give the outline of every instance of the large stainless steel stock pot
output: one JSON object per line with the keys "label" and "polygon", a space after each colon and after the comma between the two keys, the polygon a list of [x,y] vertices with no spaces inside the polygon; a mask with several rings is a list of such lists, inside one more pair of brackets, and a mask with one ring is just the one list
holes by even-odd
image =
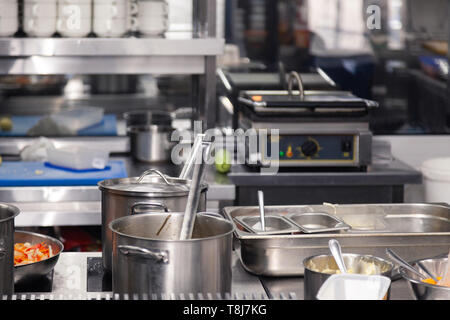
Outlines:
{"label": "large stainless steel stock pot", "polygon": [[[176,212],[184,212],[188,197],[189,192],[190,180],[171,177],[166,176],[157,170],[150,169],[145,172],[139,177],[134,177],[115,179],[110,179],[99,182],[98,186],[102,194],[102,247],[103,267],[107,272],[112,270],[111,258],[112,250],[112,233],[108,226],[110,222],[118,218],[130,215],[133,206],[138,203],[162,204],[170,210]],[[204,211],[206,208],[206,199],[207,185],[203,184],[201,188],[201,193],[198,211]],[[139,213],[138,209],[135,213]]]}
{"label": "large stainless steel stock pot", "polygon": [[234,227],[231,222],[214,213],[197,213],[192,238],[185,240],[179,240],[180,231],[182,227],[184,212],[171,212],[163,213],[144,213],[120,218],[110,222],[109,227],[113,234],[113,261],[112,284],[114,293],[145,296],[150,296],[154,294],[185,294],[187,299],[189,294],[211,294],[215,296],[231,293],[231,283],[232,277],[231,270],[232,240]]}

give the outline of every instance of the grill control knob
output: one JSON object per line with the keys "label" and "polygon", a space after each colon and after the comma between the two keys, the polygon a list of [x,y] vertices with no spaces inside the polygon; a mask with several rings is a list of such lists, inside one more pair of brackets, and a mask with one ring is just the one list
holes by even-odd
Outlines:
{"label": "grill control knob", "polygon": [[310,140],[307,140],[301,145],[301,149],[304,156],[309,157],[316,155],[319,150],[319,146],[318,145],[315,141]]}

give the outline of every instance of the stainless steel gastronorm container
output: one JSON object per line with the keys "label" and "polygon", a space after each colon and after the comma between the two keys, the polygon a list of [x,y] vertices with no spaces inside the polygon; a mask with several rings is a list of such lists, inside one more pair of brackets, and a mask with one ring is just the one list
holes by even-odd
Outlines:
{"label": "stainless steel gastronorm container", "polygon": [[[247,232],[236,224],[234,245],[236,250],[240,247],[240,258],[243,265],[246,270],[257,275],[272,276],[296,276],[304,274],[303,260],[308,257],[320,254],[329,254],[328,241],[333,238],[338,240],[342,247],[343,252],[376,256],[384,259],[388,258],[385,252],[386,248],[390,248],[409,261],[441,254],[448,251],[450,244],[450,206],[434,204],[351,204],[353,205],[265,206],[266,214],[275,214],[284,215],[296,212],[325,212],[335,215],[351,226],[351,229],[337,233],[274,235],[258,235]],[[255,207],[224,207],[224,215],[232,221],[238,216],[259,215],[259,208]]]}
{"label": "stainless steel gastronorm container", "polygon": [[11,295],[14,290],[14,218],[21,212],[17,207],[4,203],[0,203],[0,294],[5,295]]}
{"label": "stainless steel gastronorm container", "polygon": [[[99,182],[99,186],[102,196],[101,200],[102,222],[102,258],[105,271],[110,272],[112,268],[111,255],[112,257],[112,233],[108,226],[111,221],[131,214],[132,207],[139,203],[146,204],[161,204],[166,207],[169,211],[178,212],[184,212],[188,197],[190,180],[161,176],[155,174],[150,176],[146,176],[142,183],[138,184],[138,177],[134,177],[117,179],[110,179]],[[207,186],[205,183],[202,188],[198,211],[202,211],[206,210],[206,198]],[[161,211],[161,208],[152,208],[156,211]]]}
{"label": "stainless steel gastronorm container", "polygon": [[113,259],[112,288],[114,293],[146,295],[159,294],[185,294],[186,299],[191,294],[219,294],[223,295],[231,293],[232,270],[231,262],[233,230],[233,224],[217,214],[199,213],[196,217],[192,238],[185,240],[178,240],[185,213],[147,213],[124,217],[112,221],[109,226],[113,233]]}

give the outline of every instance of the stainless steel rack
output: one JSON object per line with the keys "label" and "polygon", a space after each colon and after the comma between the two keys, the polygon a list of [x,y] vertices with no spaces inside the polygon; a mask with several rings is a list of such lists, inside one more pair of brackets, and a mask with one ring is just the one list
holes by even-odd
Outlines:
{"label": "stainless steel rack", "polygon": [[193,28],[192,37],[185,39],[151,38],[137,38],[133,37],[123,38],[18,38],[0,38],[0,75],[40,75],[75,74],[147,74],[170,75],[192,75],[192,103],[197,109],[197,119],[202,120],[205,128],[214,127],[216,118],[215,98],[216,56],[222,54],[224,47],[224,40],[216,37],[216,0],[192,0],[193,8]]}
{"label": "stainless steel rack", "polygon": [[153,39],[145,38],[11,38],[0,38],[0,74],[16,75],[79,74],[147,74],[151,73],[162,74],[206,74],[205,57],[219,55],[223,50],[225,40],[216,38],[166,39],[157,38]]}

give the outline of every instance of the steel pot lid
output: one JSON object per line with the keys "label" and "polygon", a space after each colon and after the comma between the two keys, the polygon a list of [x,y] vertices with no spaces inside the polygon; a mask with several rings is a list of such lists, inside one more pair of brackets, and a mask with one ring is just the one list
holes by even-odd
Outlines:
{"label": "steel pot lid", "polygon": [[[113,193],[128,196],[144,196],[161,197],[184,196],[188,196],[191,181],[182,179],[165,176],[165,175],[156,170],[148,170],[155,174],[138,177],[120,178],[104,180],[98,183],[100,190],[106,190]],[[202,184],[202,191],[207,190],[207,184]]]}
{"label": "steel pot lid", "polygon": [[169,132],[173,130],[171,126],[169,125],[158,125],[152,124],[150,125],[132,125],[127,128],[127,131],[131,133],[148,132]]}
{"label": "steel pot lid", "polygon": [[170,112],[159,110],[150,111],[142,110],[138,110],[127,112],[123,114],[124,118],[127,122],[127,126],[142,125],[159,125],[172,126],[172,122],[173,118]]}

